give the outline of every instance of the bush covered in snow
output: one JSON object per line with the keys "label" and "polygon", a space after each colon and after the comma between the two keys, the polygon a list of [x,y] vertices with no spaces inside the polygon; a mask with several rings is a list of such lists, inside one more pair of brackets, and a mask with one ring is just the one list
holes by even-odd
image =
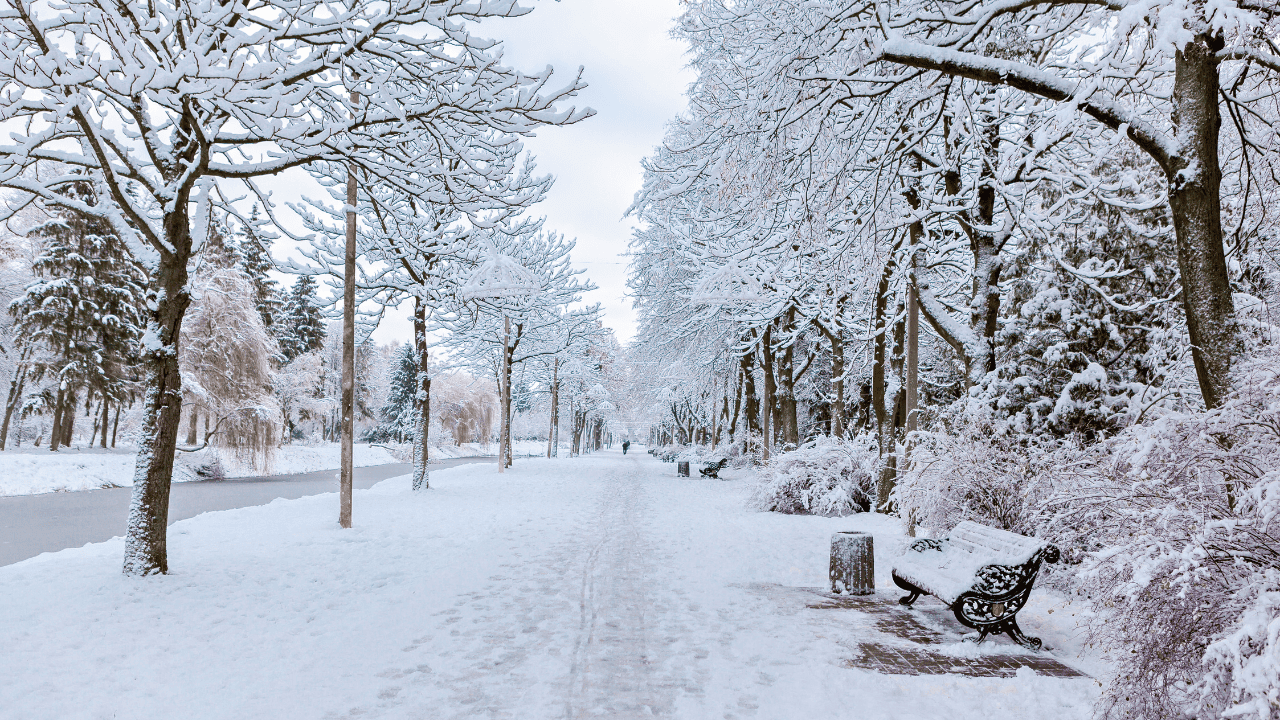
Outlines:
{"label": "bush covered in snow", "polygon": [[1099,449],[1079,449],[1074,445],[1049,439],[1042,443],[1029,442],[1026,436],[1010,431],[1008,424],[987,417],[974,419],[954,434],[945,430],[915,433],[912,437],[909,462],[899,477],[893,498],[902,516],[935,533],[943,533],[966,519],[1026,535],[1039,535],[1045,523],[1046,499],[1058,488],[1071,486],[1094,458],[1104,455]]}
{"label": "bush covered in snow", "polygon": [[812,514],[826,516],[841,516],[869,510],[875,495],[878,454],[872,441],[863,437],[852,440],[821,436],[795,450],[777,454],[759,475],[759,484],[753,489],[750,505],[761,510],[795,514]]}
{"label": "bush covered in snow", "polygon": [[1280,719],[1280,363],[1273,359],[1248,365],[1238,374],[1238,393],[1218,410],[1165,416],[1148,425],[1135,426],[1108,444],[1111,460],[1050,501],[1056,511],[1052,532],[1091,545],[1080,578],[1080,591],[1093,599],[1103,621],[1093,627],[1095,641],[1114,652],[1118,679],[1104,694],[1099,714],[1107,718],[1236,717]]}

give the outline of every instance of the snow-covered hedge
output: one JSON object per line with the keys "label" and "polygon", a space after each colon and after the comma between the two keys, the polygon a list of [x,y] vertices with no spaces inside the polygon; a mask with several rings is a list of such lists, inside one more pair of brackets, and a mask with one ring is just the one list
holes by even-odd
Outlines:
{"label": "snow-covered hedge", "polygon": [[1009,431],[1007,425],[984,418],[972,418],[958,432],[920,431],[912,435],[910,457],[898,479],[892,499],[903,517],[908,517],[931,534],[942,534],[959,523],[968,520],[1030,536],[1039,535],[1045,523],[1045,499],[1056,487],[1073,485],[1079,457],[1090,453],[1065,443],[1055,443],[1049,446],[1029,444],[1026,436]]}
{"label": "snow-covered hedge", "polygon": [[1236,376],[1238,392],[1221,408],[1206,412],[1167,415],[1147,425],[1135,426],[1107,444],[1111,462],[1099,464],[1078,486],[1059,493],[1051,501],[1057,511],[1051,532],[1090,546],[1081,575],[1081,592],[1093,598],[1102,621],[1093,626],[1095,641],[1114,651],[1117,679],[1104,694],[1099,714],[1107,718],[1231,717],[1270,720],[1280,717],[1280,357],[1243,364]]}
{"label": "snow-covered hedge", "polygon": [[873,443],[865,438],[850,440],[821,436],[795,450],[777,454],[761,473],[749,501],[751,506],[761,510],[795,514],[812,514],[826,516],[840,516],[867,511],[874,500],[878,457]]}
{"label": "snow-covered hedge", "polygon": [[1065,564],[1055,566],[1046,581],[1092,599],[1093,613],[1086,621],[1092,640],[1112,657],[1116,669],[1101,698],[1097,714],[1103,719],[1232,718],[1280,720],[1280,468],[1280,357],[1246,363],[1237,374],[1237,393],[1221,408],[1206,412],[1168,414],[1128,428],[1112,438],[1084,448],[1067,442],[1037,445],[995,422],[977,420],[953,432],[922,432],[913,436],[911,467],[901,475],[895,494],[900,512],[938,534],[967,519],[1047,538],[1063,548]]}

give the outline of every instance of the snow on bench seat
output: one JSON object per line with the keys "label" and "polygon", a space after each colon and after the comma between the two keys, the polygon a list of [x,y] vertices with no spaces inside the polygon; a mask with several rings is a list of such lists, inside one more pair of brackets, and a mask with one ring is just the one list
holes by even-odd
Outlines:
{"label": "snow on bench seat", "polygon": [[[945,540],[921,543],[921,550],[911,549],[900,558],[893,571],[902,578],[921,588],[950,605],[962,594],[973,589],[979,570],[987,565],[1021,566],[1030,561],[1037,551],[1045,546],[1044,542],[1010,532],[966,521],[956,526]],[[931,546],[935,543],[941,547],[935,551]]]}

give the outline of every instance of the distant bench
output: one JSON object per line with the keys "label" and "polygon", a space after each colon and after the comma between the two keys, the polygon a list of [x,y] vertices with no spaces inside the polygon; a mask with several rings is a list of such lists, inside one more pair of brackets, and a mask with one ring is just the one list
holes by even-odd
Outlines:
{"label": "distant bench", "polygon": [[910,606],[923,594],[933,595],[949,606],[960,623],[979,632],[979,643],[989,634],[1004,632],[1017,643],[1035,651],[1042,647],[1041,639],[1024,636],[1016,621],[1016,615],[1026,603],[1042,562],[1057,563],[1060,554],[1057,547],[1044,541],[967,521],[956,526],[947,538],[918,540],[912,543],[891,571],[893,582],[911,594],[900,599],[901,604]]}
{"label": "distant bench", "polygon": [[718,473],[728,466],[729,462],[728,458],[723,458],[715,462],[708,463],[700,470],[700,474],[704,477],[718,479]]}

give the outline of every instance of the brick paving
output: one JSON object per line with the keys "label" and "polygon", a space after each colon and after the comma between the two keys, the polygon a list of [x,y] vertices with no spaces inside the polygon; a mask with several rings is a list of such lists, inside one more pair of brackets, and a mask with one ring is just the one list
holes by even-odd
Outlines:
{"label": "brick paving", "polygon": [[[1030,652],[1008,642],[1003,636],[989,638],[983,646],[983,654],[958,656],[941,652],[940,646],[957,642],[966,629],[956,624],[948,608],[930,598],[922,598],[911,610],[897,604],[898,591],[887,591],[868,596],[835,595],[822,588],[789,588],[756,585],[753,589],[772,595],[784,595],[790,603],[800,598],[809,610],[845,612],[852,611],[862,614],[860,625],[868,625],[867,639],[859,641],[844,665],[890,675],[931,675],[954,674],[972,677],[1013,677],[1020,668],[1028,668],[1041,675],[1064,678],[1088,677],[1081,672],[1055,659],[1049,651]],[[991,652],[1008,646],[1009,652]]]}
{"label": "brick paving", "polygon": [[974,677],[1013,677],[1019,668],[1027,667],[1039,674],[1055,677],[1086,677],[1082,673],[1046,655],[984,655],[968,657],[956,657],[918,647],[889,645],[874,643],[859,643],[860,656],[846,660],[846,667],[866,669],[888,675],[925,675],[956,674]]}

